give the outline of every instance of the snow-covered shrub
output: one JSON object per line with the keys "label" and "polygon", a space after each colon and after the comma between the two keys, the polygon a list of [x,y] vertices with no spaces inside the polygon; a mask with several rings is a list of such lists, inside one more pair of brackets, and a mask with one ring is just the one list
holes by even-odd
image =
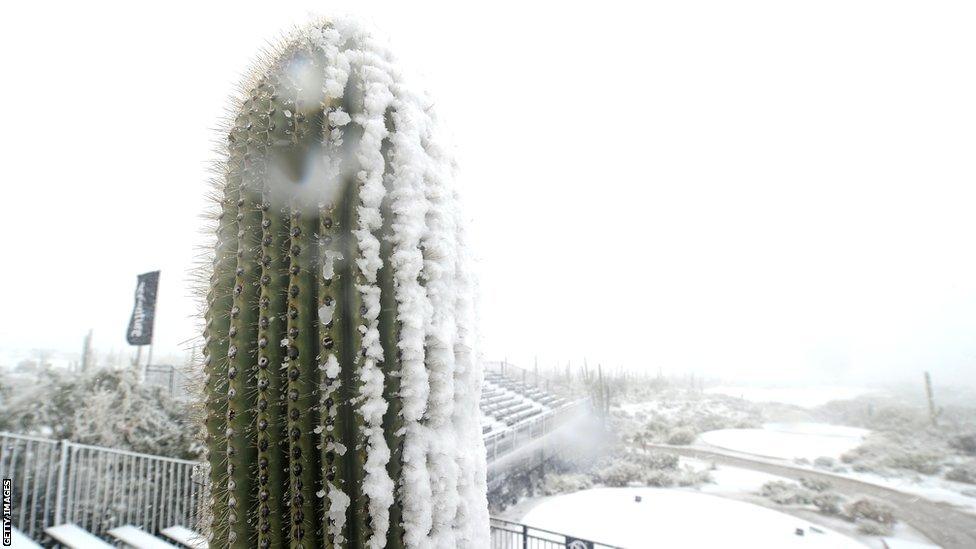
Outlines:
{"label": "snow-covered shrub", "polygon": [[672,471],[664,470],[655,470],[653,471],[647,471],[642,475],[641,482],[647,486],[664,488],[674,486],[677,482],[676,474]]}
{"label": "snow-covered shrub", "polygon": [[677,455],[665,452],[649,452],[647,453],[639,452],[628,454],[630,461],[645,469],[660,470],[674,470],[678,468],[679,462],[679,458]]}
{"label": "snow-covered shrub", "polygon": [[814,459],[813,464],[814,466],[827,469],[834,469],[837,465],[837,461],[835,458],[827,456],[821,456]]}
{"label": "snow-covered shrub", "polygon": [[683,487],[696,486],[713,482],[710,470],[698,470],[686,467],[678,471],[676,475],[676,484]]}
{"label": "snow-covered shrub", "polygon": [[784,505],[799,504],[810,504],[814,497],[814,493],[810,490],[799,485],[793,482],[783,481],[771,481],[764,484],[759,491],[761,495],[768,498],[776,503]]}
{"label": "snow-covered shrub", "polygon": [[888,457],[883,464],[893,468],[909,470],[924,474],[931,475],[938,473],[941,468],[941,464],[945,456],[930,452],[922,451],[909,451],[907,452],[898,452],[893,455]]}
{"label": "snow-covered shrub", "polygon": [[913,437],[891,433],[871,435],[863,444],[841,456],[841,462],[850,465],[856,471],[882,473],[888,470],[912,471],[918,473],[930,475],[938,473],[947,462],[949,456],[946,450],[946,445],[923,435]]}
{"label": "snow-covered shrub", "polygon": [[174,399],[161,388],[140,383],[134,371],[105,369],[86,372],[73,372],[51,369],[32,383],[15,387],[0,408],[0,430],[4,430],[150,454],[189,459],[199,459],[202,449],[199,443],[198,430],[187,404]]}
{"label": "snow-covered shrub", "polygon": [[824,492],[832,487],[831,483],[827,481],[814,478],[804,477],[799,479],[800,483],[803,487],[815,492]]}
{"label": "snow-covered shrub", "polygon": [[868,520],[889,526],[895,524],[896,520],[893,509],[885,503],[875,500],[867,498],[862,498],[848,504],[845,508],[845,513],[848,518],[855,521]]}
{"label": "snow-covered shrub", "polygon": [[891,535],[892,529],[890,525],[874,521],[874,520],[865,519],[857,521],[857,528],[858,532],[865,535],[880,536],[886,536]]}
{"label": "snow-covered shrub", "polygon": [[604,466],[598,469],[594,476],[596,481],[604,486],[613,487],[625,487],[630,485],[643,483],[646,477],[644,468],[634,462],[621,459],[614,459]]}
{"label": "snow-covered shrub", "polygon": [[695,438],[697,437],[697,433],[688,427],[680,427],[675,429],[674,429],[668,434],[667,443],[674,445],[688,445],[694,442]]}
{"label": "snow-covered shrub", "polygon": [[282,47],[267,55],[244,86],[226,133],[216,189],[214,255],[207,290],[205,344],[208,448],[214,489],[211,547],[345,546],[366,547],[486,547],[488,532],[484,453],[478,406],[481,373],[474,348],[472,283],[463,246],[464,230],[452,182],[453,162],[440,141],[429,98],[412,90],[381,43],[351,21],[327,21],[296,30]]}
{"label": "snow-covered shrub", "polygon": [[827,515],[839,515],[842,511],[844,500],[840,495],[830,492],[821,492],[814,495],[811,501],[812,504],[815,505],[820,512]]}
{"label": "snow-covered shrub", "polygon": [[952,466],[945,474],[945,478],[949,480],[971,484],[976,484],[976,461],[972,460]]}
{"label": "snow-covered shrub", "polygon": [[967,455],[976,455],[976,433],[969,433],[967,434],[957,435],[950,440],[949,444],[952,447]]}
{"label": "snow-covered shrub", "polygon": [[591,480],[587,475],[581,474],[547,474],[544,479],[541,488],[541,492],[545,495],[555,495],[575,492],[591,488],[593,484]]}

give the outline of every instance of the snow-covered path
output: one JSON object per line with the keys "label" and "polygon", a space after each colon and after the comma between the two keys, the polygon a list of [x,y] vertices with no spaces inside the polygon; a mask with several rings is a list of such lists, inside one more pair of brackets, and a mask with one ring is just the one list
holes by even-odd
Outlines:
{"label": "snow-covered path", "polygon": [[819,548],[842,549],[863,549],[864,545],[843,535],[793,516],[753,504],[695,492],[654,488],[596,488],[548,498],[536,505],[522,520],[528,525],[634,549],[658,547],[679,548],[715,547],[760,549]]}
{"label": "snow-covered path", "polygon": [[820,479],[831,483],[838,492],[847,495],[866,495],[886,502],[897,509],[899,518],[922,533],[945,549],[970,549],[976,546],[976,516],[944,503],[927,500],[917,495],[901,492],[881,486],[819,471],[731,455],[717,451],[688,447],[679,447],[664,445],[654,445],[659,448],[679,455],[772,474],[797,480],[802,477]]}

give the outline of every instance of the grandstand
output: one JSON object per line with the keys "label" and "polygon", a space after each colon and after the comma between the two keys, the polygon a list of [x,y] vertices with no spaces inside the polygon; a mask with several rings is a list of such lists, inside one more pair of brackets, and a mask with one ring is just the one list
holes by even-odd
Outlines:
{"label": "grandstand", "polygon": [[480,404],[483,416],[482,428],[487,452],[489,501],[494,504],[515,499],[520,489],[527,485],[533,476],[542,475],[546,464],[565,449],[568,437],[564,436],[568,429],[587,419],[589,407],[586,399],[575,398],[567,390],[557,387],[549,379],[504,362],[485,363],[485,376]]}

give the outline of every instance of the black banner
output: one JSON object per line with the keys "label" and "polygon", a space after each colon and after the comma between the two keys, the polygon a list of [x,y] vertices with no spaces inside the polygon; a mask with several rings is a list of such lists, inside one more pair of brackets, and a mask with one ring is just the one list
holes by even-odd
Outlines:
{"label": "black banner", "polygon": [[144,345],[151,344],[152,340],[153,329],[156,300],[160,270],[139,275],[135,295],[135,304],[126,335],[128,343],[132,345]]}

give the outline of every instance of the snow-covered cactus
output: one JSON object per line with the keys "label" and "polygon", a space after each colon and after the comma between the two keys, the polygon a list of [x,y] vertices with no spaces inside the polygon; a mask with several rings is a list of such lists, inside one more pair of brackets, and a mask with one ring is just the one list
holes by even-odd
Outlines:
{"label": "snow-covered cactus", "polygon": [[451,182],[453,165],[438,143],[428,100],[406,87],[391,58],[368,33],[349,21],[324,21],[294,32],[279,49],[268,55],[244,87],[226,131],[225,151],[217,182],[217,238],[207,300],[205,354],[207,430],[212,492],[211,547],[486,547],[488,530],[484,454],[477,408],[482,374],[473,352],[472,287],[462,246],[463,230]]}

